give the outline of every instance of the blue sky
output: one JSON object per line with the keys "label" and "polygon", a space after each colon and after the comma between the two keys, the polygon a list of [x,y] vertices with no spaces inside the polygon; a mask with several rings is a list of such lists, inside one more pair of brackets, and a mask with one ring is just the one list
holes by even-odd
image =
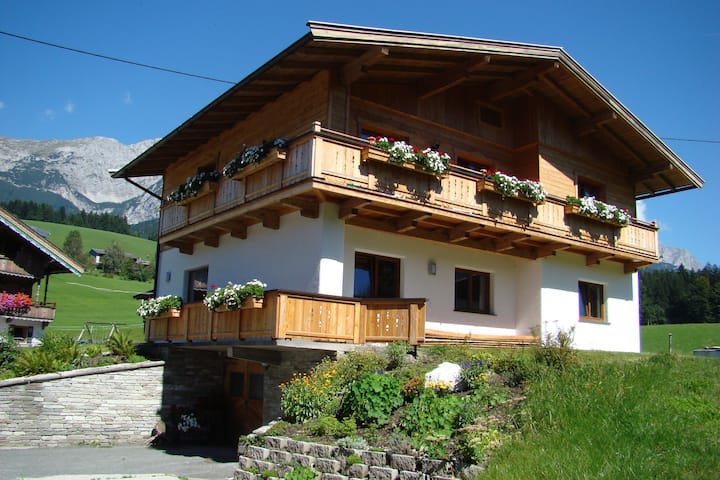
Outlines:
{"label": "blue sky", "polygon": [[[720,264],[720,221],[715,213],[720,181],[720,72],[720,3],[715,0],[687,1],[524,2],[446,1],[343,2],[337,1],[248,2],[225,0],[185,1],[148,0],[101,1],[0,0],[0,30],[96,53],[237,82],[307,32],[306,21],[313,20],[561,46],[660,137],[711,140],[717,143],[664,141],[707,181],[703,189],[664,196],[644,202],[641,209],[646,219],[657,220],[661,227],[660,242],[665,245],[687,248],[703,263]],[[227,89],[230,85],[150,70],[44,46],[0,35],[0,136],[35,139],[63,139],[104,135],[128,143],[164,136]]]}

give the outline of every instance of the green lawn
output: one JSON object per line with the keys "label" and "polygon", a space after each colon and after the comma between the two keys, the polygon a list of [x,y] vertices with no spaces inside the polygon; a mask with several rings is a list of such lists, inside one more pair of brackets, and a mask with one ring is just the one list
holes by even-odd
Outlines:
{"label": "green lawn", "polygon": [[38,227],[50,233],[48,240],[61,249],[70,230],[78,230],[82,239],[84,252],[87,253],[93,248],[106,249],[110,246],[112,241],[116,241],[126,253],[130,253],[140,258],[151,260],[155,258],[156,250],[156,242],[142,238],[133,236],[69,225],[30,220],[25,223]]}
{"label": "green lawn", "polygon": [[693,350],[702,348],[706,346],[720,345],[720,323],[713,324],[683,324],[663,325],[641,326],[642,347],[642,351],[654,353],[668,352],[668,335],[672,332],[673,344],[673,351],[678,354],[691,355]]}
{"label": "green lawn", "polygon": [[51,276],[48,291],[48,301],[57,303],[56,316],[48,330],[77,337],[86,322],[95,322],[125,324],[118,328],[129,333],[134,341],[143,341],[143,320],[135,313],[140,301],[133,298],[134,294],[152,289],[152,282],[140,282],[90,275],[77,276],[72,274],[63,274]]}

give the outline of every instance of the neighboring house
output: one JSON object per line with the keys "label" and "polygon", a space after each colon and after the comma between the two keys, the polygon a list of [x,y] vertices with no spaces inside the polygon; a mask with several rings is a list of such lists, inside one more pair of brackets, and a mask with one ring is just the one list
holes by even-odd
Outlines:
{"label": "neighboring house", "polygon": [[[147,321],[147,340],[208,349],[267,364],[286,361],[289,347],[334,348],[341,344],[404,340],[412,343],[472,340],[507,344],[527,342],[532,336],[574,328],[575,346],[585,349],[640,351],[638,268],[658,262],[657,225],[634,218],[625,225],[581,215],[571,198],[589,195],[615,206],[635,217],[636,200],[701,187],[703,180],[561,48],[440,35],[310,22],[310,31],[116,173],[117,178],[163,175],[165,200],[161,208],[156,295],[178,294],[186,300],[180,317]],[[211,313],[200,302],[210,286],[255,279],[265,281],[270,289],[262,309]],[[388,155],[367,139],[384,136],[445,152],[452,158],[450,169],[438,176],[416,166],[388,162]],[[541,203],[501,194],[484,176],[494,170],[540,182],[548,196]],[[281,138],[288,142],[263,156],[243,149]],[[240,156],[249,165],[215,181],[214,175]],[[185,186],[196,195],[182,196]]]}
{"label": "neighboring house", "polygon": [[[98,266],[102,264],[102,259],[107,253],[105,249],[93,248],[87,253],[92,257],[95,265]],[[132,260],[136,264],[144,266],[149,266],[150,262],[134,255],[134,254],[125,252],[124,254],[126,258]]]}
{"label": "neighboring house", "polygon": [[[56,304],[47,302],[47,294],[50,275],[61,273],[73,273],[80,276],[84,268],[26,224],[4,209],[0,208],[0,290],[2,297],[0,301],[0,331],[9,331],[21,345],[35,345],[43,338],[44,330],[54,319]],[[41,284],[44,279],[44,287],[41,291]]]}

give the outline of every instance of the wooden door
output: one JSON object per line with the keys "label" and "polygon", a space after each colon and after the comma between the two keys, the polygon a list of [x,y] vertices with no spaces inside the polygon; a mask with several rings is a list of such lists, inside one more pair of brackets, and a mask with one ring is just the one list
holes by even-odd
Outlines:
{"label": "wooden door", "polygon": [[226,412],[228,440],[235,443],[239,435],[250,433],[263,423],[264,370],[260,363],[236,359],[226,359],[224,387],[226,402]]}

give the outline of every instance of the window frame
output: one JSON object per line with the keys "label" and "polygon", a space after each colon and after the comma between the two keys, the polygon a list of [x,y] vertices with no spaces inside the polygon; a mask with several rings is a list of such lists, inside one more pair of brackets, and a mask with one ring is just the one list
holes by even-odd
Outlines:
{"label": "window frame", "polygon": [[[587,196],[591,196],[600,201],[606,201],[606,189],[605,185],[599,182],[580,176],[577,179],[577,197],[582,198]],[[595,192],[597,194],[587,194]]]}
{"label": "window frame", "polygon": [[[206,266],[193,269],[189,269],[185,271],[185,277],[186,281],[185,290],[185,303],[194,303],[202,301],[207,294],[208,283],[209,275],[209,269],[208,266]],[[194,275],[199,272],[203,272],[204,270],[205,276],[205,293],[202,298],[198,300],[195,294],[196,290],[193,286],[194,280]]]}
{"label": "window frame", "polygon": [[[357,298],[401,298],[400,288],[401,270],[401,259],[396,257],[392,257],[374,254],[360,251],[356,251],[354,256],[353,283],[353,296]],[[395,265],[396,270],[393,288],[395,295],[389,296],[381,296],[380,291],[379,276],[380,272],[379,265],[380,262],[389,262]],[[363,259],[371,262],[369,270],[370,272],[370,295],[364,296],[358,294],[357,274],[358,268],[358,259]]]}
{"label": "window frame", "polygon": [[[490,272],[474,270],[460,267],[456,267],[454,275],[454,311],[458,312],[491,315],[493,314],[493,276]],[[465,293],[469,306],[465,308],[458,306],[458,274],[469,274],[467,288]],[[481,284],[481,291],[477,302],[473,302],[472,297],[474,284],[473,279],[482,276],[485,280]],[[480,308],[483,303],[487,306],[484,308]]]}
{"label": "window frame", "polygon": [[[578,313],[580,320],[584,321],[599,322],[607,322],[607,300],[604,284],[581,280],[578,280]],[[599,299],[598,305],[594,308],[593,303]],[[596,309],[599,315],[594,317],[593,313]]]}

